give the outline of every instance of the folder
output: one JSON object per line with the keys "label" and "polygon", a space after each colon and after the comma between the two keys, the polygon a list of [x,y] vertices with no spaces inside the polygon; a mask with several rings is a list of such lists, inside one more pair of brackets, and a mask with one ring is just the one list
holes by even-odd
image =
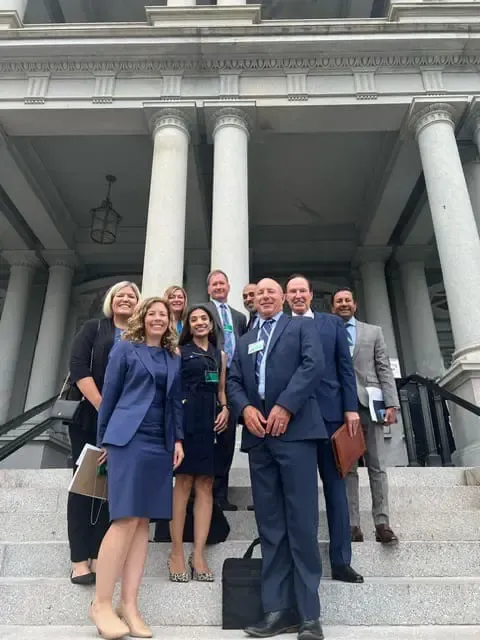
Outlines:
{"label": "folder", "polygon": [[68,491],[73,493],[103,500],[107,500],[107,475],[97,476],[98,464],[98,460],[102,450],[87,443],[81,453],[76,463],[77,469],[69,486]]}
{"label": "folder", "polygon": [[337,469],[341,477],[345,478],[348,473],[356,462],[364,455],[366,448],[362,425],[358,427],[356,434],[352,437],[350,436],[347,425],[344,424],[332,435],[331,440]]}

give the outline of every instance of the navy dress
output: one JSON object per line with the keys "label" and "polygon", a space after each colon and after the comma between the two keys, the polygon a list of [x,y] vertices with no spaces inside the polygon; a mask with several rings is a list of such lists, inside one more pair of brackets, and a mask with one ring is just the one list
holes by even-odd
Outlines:
{"label": "navy dress", "polygon": [[155,369],[156,391],[154,399],[144,419],[131,441],[124,447],[107,444],[108,501],[111,520],[130,517],[148,518],[152,520],[172,519],[173,456],[165,447],[164,421],[167,378],[167,365],[164,349],[160,347],[148,347]]}
{"label": "navy dress", "polygon": [[221,352],[209,343],[208,350],[204,351],[192,342],[180,347],[182,361],[181,365],[183,405],[184,411],[184,460],[175,473],[194,475],[215,476],[214,459],[214,450],[215,438],[214,425],[217,413],[218,380],[221,369]]}

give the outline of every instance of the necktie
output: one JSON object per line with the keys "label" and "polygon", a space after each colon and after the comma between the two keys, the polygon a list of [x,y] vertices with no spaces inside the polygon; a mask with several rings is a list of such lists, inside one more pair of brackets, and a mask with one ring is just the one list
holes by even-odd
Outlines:
{"label": "necktie", "polygon": [[350,328],[354,326],[349,322],[348,323],[347,321],[346,326],[347,339],[351,356],[353,356],[354,344],[353,338],[350,329]]}
{"label": "necktie", "polygon": [[233,358],[233,343],[232,328],[229,323],[229,319],[227,313],[227,308],[226,304],[220,304],[221,310],[222,322],[224,334],[224,350],[227,357],[227,368],[230,367],[231,362]]}
{"label": "necktie", "polygon": [[252,330],[254,327],[254,326],[256,319],[256,313],[250,313],[250,317],[248,325],[248,331]]}
{"label": "necktie", "polygon": [[255,368],[255,372],[257,384],[260,378],[260,371],[262,362],[265,352],[267,348],[269,337],[272,331],[275,322],[272,318],[264,322],[261,328],[259,340],[263,340],[263,346],[261,350],[257,352],[256,364]]}

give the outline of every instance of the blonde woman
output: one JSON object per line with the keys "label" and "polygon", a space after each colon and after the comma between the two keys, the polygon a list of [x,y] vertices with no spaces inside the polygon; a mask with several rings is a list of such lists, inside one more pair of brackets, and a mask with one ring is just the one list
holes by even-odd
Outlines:
{"label": "blonde woman", "polygon": [[[103,307],[104,318],[87,320],[75,338],[72,348],[70,362],[70,377],[83,395],[85,399],[81,404],[74,424],[68,426],[74,465],[86,443],[95,445],[97,432],[97,413],[102,397],[102,391],[109,354],[115,342],[120,339],[121,332],[127,328],[127,323],[140,299],[140,292],[135,282],[121,281],[112,286],[105,295]],[[72,566],[70,579],[72,583],[79,585],[89,585],[95,582],[96,561],[99,548],[109,524],[108,509],[100,503],[92,505],[91,499],[69,492],[67,508],[68,533]],[[92,524],[92,511],[99,516],[96,524]]]}
{"label": "blonde woman", "polygon": [[177,285],[172,285],[164,292],[164,298],[168,300],[172,315],[172,325],[179,336],[181,334],[185,321],[187,315],[188,303],[187,293],[186,293],[185,289]]}
{"label": "blonde woman", "polygon": [[[138,610],[137,600],[147,553],[150,520],[170,520],[172,516],[173,472],[183,460],[183,415],[181,395],[180,358],[175,352],[176,336],[171,327],[170,311],[166,299],[153,296],[140,303],[130,321],[122,340],[112,350],[106,372],[102,404],[99,411],[97,444],[105,449],[99,463],[107,462],[108,494],[111,525],[101,545],[97,568],[96,593],[90,608],[90,616],[102,636],[107,639],[119,638],[129,634],[134,637],[150,638],[152,631],[144,622]],[[115,582],[121,576],[121,598],[119,606],[115,612],[112,605]]]}

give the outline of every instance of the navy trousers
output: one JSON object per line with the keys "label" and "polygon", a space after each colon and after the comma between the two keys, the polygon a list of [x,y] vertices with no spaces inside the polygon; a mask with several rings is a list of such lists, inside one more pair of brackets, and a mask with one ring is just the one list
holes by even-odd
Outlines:
{"label": "navy trousers", "polygon": [[318,592],[322,569],[318,543],[318,487],[317,464],[317,440],[288,442],[268,436],[259,445],[248,450],[253,499],[262,552],[262,602],[265,613],[296,608],[302,620],[314,620],[320,616],[320,602]]}
{"label": "navy trousers", "polygon": [[[332,445],[330,440],[317,440],[318,468],[323,485],[325,500],[330,542],[329,548],[330,562],[332,566],[351,565],[352,554],[349,513],[345,482],[340,476],[336,468]],[[342,423],[326,423],[327,431],[331,436],[340,427]]]}
{"label": "navy trousers", "polygon": [[216,442],[214,448],[214,462],[215,476],[213,490],[214,499],[218,502],[222,502],[228,499],[229,475],[234,455],[236,436],[236,422],[231,414],[229,420],[227,430],[216,436]]}

